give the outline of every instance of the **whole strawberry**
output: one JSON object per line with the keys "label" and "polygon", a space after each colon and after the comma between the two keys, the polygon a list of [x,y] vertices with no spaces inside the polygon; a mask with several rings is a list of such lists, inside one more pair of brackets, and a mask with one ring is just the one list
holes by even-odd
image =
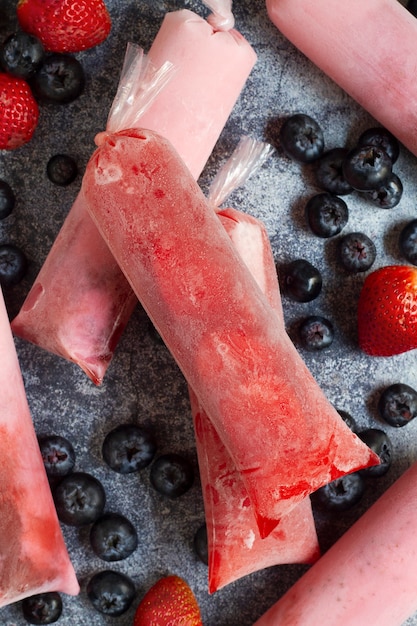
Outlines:
{"label": "whole strawberry", "polygon": [[74,53],[91,48],[103,42],[107,37],[111,28],[111,19],[106,6],[102,0],[19,0],[17,6],[17,17],[22,30],[39,38],[46,51],[66,53]]}
{"label": "whole strawberry", "polygon": [[13,150],[23,145],[31,139],[37,125],[39,116],[39,109],[36,101],[28,84],[24,79],[4,73],[0,73],[0,149],[7,150]]}
{"label": "whole strawberry", "polygon": [[189,585],[181,578],[175,575],[162,578],[150,588],[143,598],[136,611],[133,626],[202,626],[200,610],[196,599]]}
{"label": "whole strawberry", "polygon": [[363,351],[372,356],[390,356],[406,352],[417,348],[417,267],[392,265],[381,268],[368,275],[361,291],[358,306],[358,333],[359,345]]}

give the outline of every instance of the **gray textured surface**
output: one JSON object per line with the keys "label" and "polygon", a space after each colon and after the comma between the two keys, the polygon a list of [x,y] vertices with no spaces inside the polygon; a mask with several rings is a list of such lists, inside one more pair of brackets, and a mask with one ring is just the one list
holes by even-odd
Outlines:
{"label": "gray textured surface", "polygon": [[[175,571],[189,581],[202,607],[205,626],[248,626],[302,574],[304,566],[280,566],[256,573],[208,597],[206,589],[206,568],[193,556],[192,537],[204,518],[201,494],[198,481],[189,493],[173,503],[158,496],[150,487],[147,470],[138,476],[121,477],[107,471],[99,452],[104,434],[120,421],[133,418],[155,427],[160,452],[175,451],[187,454],[197,468],[186,385],[166,349],[151,339],[143,312],[138,308],[130,321],[102,387],[96,388],[77,367],[22,341],[16,342],[36,431],[60,433],[72,439],[77,455],[77,468],[93,472],[105,484],[108,500],[107,508],[125,513],[135,523],[141,540],[135,555],[113,567],[134,577],[139,597],[158,577]],[[66,189],[54,187],[45,176],[46,161],[58,151],[74,155],[82,171],[94,147],[93,136],[102,129],[116,88],[126,45],[130,40],[148,49],[166,11],[186,7],[205,15],[206,9],[197,1],[106,0],[114,23],[109,39],[97,48],[79,55],[87,74],[87,90],[76,102],[65,107],[42,106],[40,123],[33,141],[13,153],[0,153],[0,175],[10,182],[19,196],[13,215],[0,223],[1,242],[12,241],[23,248],[30,260],[30,271],[21,285],[5,294],[10,316],[15,314],[37,273],[77,193],[80,179]],[[303,215],[304,202],[316,191],[311,171],[287,160],[279,151],[245,187],[234,194],[229,204],[264,219],[278,264],[302,255],[320,268],[326,281],[319,299],[301,306],[284,299],[285,318],[289,329],[306,313],[322,314],[336,321],[336,339],[331,349],[320,355],[303,355],[331,402],[353,414],[362,427],[378,425],[375,406],[379,389],[396,381],[417,387],[416,355],[410,353],[387,359],[369,359],[359,351],[356,344],[355,307],[363,276],[349,276],[335,264],[335,243],[316,238],[307,230]],[[280,118],[298,111],[307,112],[318,120],[324,129],[327,148],[353,143],[360,132],[375,122],[354,102],[281,37],[269,20],[262,0],[237,0],[234,4],[236,25],[257,51],[259,60],[200,180],[204,189],[243,134],[273,141]],[[396,240],[401,226],[415,215],[416,181],[416,159],[403,149],[395,170],[404,182],[404,198],[392,212],[372,208],[357,196],[349,196],[350,219],[346,230],[363,230],[374,239],[379,253],[374,267],[402,261]],[[85,582],[94,572],[105,568],[88,547],[88,531],[63,528],[82,588],[78,598],[65,597],[61,626],[117,624],[127,626],[132,622],[135,606],[117,621],[94,612],[85,595]],[[364,499],[358,507],[337,519],[318,518],[318,532],[324,550],[416,459],[417,422],[398,430],[387,428],[396,454],[390,473],[369,485]],[[0,623],[8,626],[25,624],[18,605],[0,610]],[[15,28],[14,0],[7,0],[0,9],[8,17],[2,37]]]}

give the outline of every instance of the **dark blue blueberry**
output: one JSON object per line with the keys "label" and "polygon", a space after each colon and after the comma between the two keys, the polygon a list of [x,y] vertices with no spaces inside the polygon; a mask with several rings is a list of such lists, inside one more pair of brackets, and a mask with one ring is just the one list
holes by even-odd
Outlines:
{"label": "dark blue blueberry", "polygon": [[73,446],[69,440],[59,435],[43,435],[38,437],[38,441],[47,476],[51,478],[64,476],[69,474],[73,470],[75,463],[75,454]]}
{"label": "dark blue blueberry", "polygon": [[47,164],[47,175],[50,181],[59,186],[66,186],[72,183],[78,175],[78,167],[76,161],[71,156],[64,154],[57,154],[50,158]]}
{"label": "dark blue blueberry", "polygon": [[381,394],[378,403],[378,411],[382,419],[387,423],[395,427],[401,427],[406,425],[417,416],[417,391],[407,384],[401,383],[397,383],[387,387]]}
{"label": "dark blue blueberry", "polygon": [[382,148],[387,153],[393,165],[397,161],[400,151],[399,141],[386,129],[381,127],[373,127],[364,131],[360,136],[357,143],[360,146],[367,145],[371,145]]}
{"label": "dark blue blueberry", "polygon": [[136,550],[138,543],[138,539],[136,531],[132,523],[125,516],[115,513],[108,512],[95,521],[90,530],[90,542],[93,550],[98,557],[106,561],[117,561],[122,560],[130,556]]}
{"label": "dark blue blueberry", "polygon": [[317,351],[322,350],[328,347],[332,344],[334,337],[334,331],[332,323],[327,319],[321,316],[309,316],[302,321],[299,327],[299,333],[302,346],[308,350],[313,351]]}
{"label": "dark blue blueberry", "polygon": [[285,120],[281,127],[279,135],[280,144],[284,152],[291,158],[297,161],[305,163],[309,163],[320,157],[324,149],[324,139],[322,130],[317,122],[309,116],[304,114],[295,114]]}
{"label": "dark blue blueberry", "polygon": [[195,552],[201,561],[206,565],[208,565],[208,550],[207,527],[205,522],[197,530],[194,536],[193,546]]}
{"label": "dark blue blueberry", "polygon": [[72,55],[60,53],[52,53],[47,55],[44,61],[31,82],[34,94],[36,98],[45,103],[60,104],[67,104],[73,101],[80,96],[84,89],[85,81],[85,77],[83,68],[80,62]]}
{"label": "dark blue blueberry", "polygon": [[312,494],[312,501],[315,505],[327,510],[337,512],[347,510],[356,505],[361,499],[365,490],[365,483],[359,472],[355,472],[336,479],[322,487]]}
{"label": "dark blue blueberry", "polygon": [[317,162],[315,172],[317,185],[323,190],[338,196],[350,194],[353,190],[352,186],[345,179],[343,171],[343,163],[349,151],[344,148],[334,148],[323,154]]}
{"label": "dark blue blueberry", "polygon": [[337,409],[337,411],[342,418],[343,420],[346,424],[353,432],[357,432],[357,426],[356,422],[349,412],[346,411],[341,409]]}
{"label": "dark blue blueberry", "polygon": [[108,570],[104,570],[96,574],[88,581],[86,589],[87,595],[94,608],[101,613],[113,617],[117,617],[125,613],[130,607],[136,595],[135,585],[129,577],[119,572]]}
{"label": "dark blue blueberry", "polygon": [[186,493],[192,487],[194,480],[194,472],[191,463],[183,456],[174,453],[170,453],[161,456],[152,464],[150,474],[150,481],[155,490],[161,494],[170,498],[174,499]]}
{"label": "dark blue blueberry", "polygon": [[343,161],[343,175],[345,179],[351,187],[358,191],[370,191],[378,189],[388,180],[392,173],[392,162],[387,153],[382,149],[373,145],[362,145],[357,146],[348,153]]}
{"label": "dark blue blueberry", "polygon": [[352,232],[341,238],[338,245],[340,262],[347,271],[354,273],[367,271],[374,264],[376,257],[376,250],[375,245],[369,237],[363,233],[359,232]]}
{"label": "dark blue blueberry", "polygon": [[63,478],[53,490],[53,497],[58,516],[62,523],[72,526],[81,526],[90,524],[96,521],[103,513],[106,499],[104,489],[100,481],[90,474],[83,472],[73,472]]}
{"label": "dark blue blueberry", "polygon": [[108,464],[111,469],[121,474],[125,474],[138,471],[148,466],[154,457],[156,450],[156,444],[152,435],[148,430],[135,424],[121,424],[108,433],[105,438],[102,447],[102,453],[104,461]]}
{"label": "dark blue blueberry", "polygon": [[379,477],[385,474],[390,469],[392,458],[392,445],[390,440],[386,433],[379,429],[369,428],[358,433],[358,435],[363,442],[379,456],[381,463],[378,465],[373,466],[360,470],[360,474],[364,477]]}
{"label": "dark blue blueberry", "polygon": [[393,172],[386,182],[382,184],[382,186],[372,191],[362,192],[362,196],[377,207],[385,209],[391,209],[398,205],[403,195],[403,186],[399,177]]}
{"label": "dark blue blueberry", "polygon": [[18,31],[8,36],[0,47],[0,65],[4,71],[27,80],[34,76],[44,60],[45,56],[45,52],[42,43],[37,37],[22,31]]}
{"label": "dark blue blueberry", "polygon": [[45,592],[28,597],[22,600],[22,610],[24,619],[30,624],[39,625],[43,625],[55,623],[61,617],[63,605],[61,597],[58,592]]}
{"label": "dark blue blueberry", "polygon": [[305,209],[307,219],[309,226],[313,233],[320,237],[325,238],[333,237],[341,232],[348,222],[349,212],[346,202],[341,198],[328,192],[324,192],[315,195],[308,200]]}
{"label": "dark blue blueberry", "polygon": [[27,271],[28,262],[26,256],[21,249],[13,244],[2,244],[0,247],[0,285],[5,288],[13,287],[23,279]]}
{"label": "dark blue blueberry", "polygon": [[304,259],[296,259],[288,264],[279,272],[282,289],[285,295],[291,299],[298,302],[308,302],[317,298],[321,291],[322,287],[322,277],[320,271],[308,261]]}
{"label": "dark blue blueberry", "polygon": [[15,195],[10,185],[5,181],[0,179],[0,220],[8,217],[13,210],[15,205]]}
{"label": "dark blue blueberry", "polygon": [[413,219],[406,224],[401,231],[399,238],[399,244],[400,250],[405,259],[410,263],[417,266],[417,219]]}

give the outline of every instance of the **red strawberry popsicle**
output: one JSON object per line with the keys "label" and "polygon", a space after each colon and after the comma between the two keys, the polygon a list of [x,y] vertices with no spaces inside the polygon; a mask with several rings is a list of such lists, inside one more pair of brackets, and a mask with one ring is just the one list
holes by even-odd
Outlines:
{"label": "red strawberry popsicle", "polygon": [[107,136],[88,164],[82,186],[86,204],[102,235],[195,393],[204,407],[242,477],[255,510],[261,535],[266,536],[292,507],[320,486],[341,475],[378,462],[376,455],[353,434],[327,400],[303,362],[261,290],[233,247],[217,216],[207,202],[194,179],[169,142],[152,131],[136,130]]}
{"label": "red strawberry popsicle", "polygon": [[[101,383],[120,337],[137,302],[136,297],[102,239],[84,206],[81,194],[68,215],[19,313],[12,323],[13,333],[78,364],[96,384]],[[174,75],[141,119],[141,125],[158,131],[172,142],[195,177],[199,176],[214,146],[256,60],[255,52],[245,39],[235,30],[217,31],[205,20],[188,10],[167,13],[148,54],[149,59],[157,69],[169,60],[175,67]]]}
{"label": "red strawberry popsicle", "polygon": [[28,406],[19,365],[3,297],[0,291],[0,351],[1,357],[0,382],[2,391],[0,395],[1,468],[0,487],[0,606],[15,602],[25,597],[48,591],[60,591],[73,595],[79,594],[79,586],[65,546]]}

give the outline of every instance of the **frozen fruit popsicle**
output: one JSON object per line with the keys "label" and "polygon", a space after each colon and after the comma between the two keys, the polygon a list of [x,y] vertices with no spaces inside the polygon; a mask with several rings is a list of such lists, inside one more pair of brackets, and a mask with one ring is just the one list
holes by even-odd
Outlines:
{"label": "frozen fruit popsicle", "polygon": [[153,131],[136,129],[107,136],[89,161],[83,181],[82,190],[88,208],[113,254],[211,420],[242,477],[255,510],[261,535],[266,536],[293,506],[321,485],[341,475],[367,465],[378,463],[377,457],[350,430],[327,400],[295,349],[269,303],[233,246],[220,221],[170,142]]}
{"label": "frozen fruit popsicle", "polygon": [[397,0],[351,0],[337,5],[336,11],[333,0],[265,0],[270,18],[282,34],[371,114],[377,120],[397,137],[407,148],[417,155],[417,86],[414,78],[417,55],[415,43],[417,36],[417,19]]}
{"label": "frozen fruit popsicle", "polygon": [[[97,385],[102,381],[119,339],[138,300],[104,243],[84,206],[82,194],[79,194],[62,227],[20,311],[12,323],[13,333],[78,364]],[[227,10],[228,0],[219,0],[217,9],[227,9],[213,14],[214,26],[189,10],[174,11],[166,15],[147,56],[154,67],[160,68],[169,60],[176,71],[145,113],[141,110],[141,125],[157,131],[168,138],[174,145],[195,177],[199,176],[223,128],[256,60],[256,54],[247,41],[234,29],[230,29],[231,19]],[[127,121],[116,111],[109,126],[110,131],[119,130],[121,123],[126,128],[132,125],[131,112]],[[133,96],[131,109],[135,109],[142,95],[140,90]],[[135,78],[129,73],[130,83]],[[217,23],[223,19],[223,26]]]}
{"label": "frozen fruit popsicle", "polygon": [[[292,510],[266,538],[261,539],[256,523],[255,515],[245,487],[240,475],[204,409],[190,388],[190,396],[207,527],[208,545],[208,585],[210,594],[239,578],[261,569],[282,563],[313,563],[319,556],[319,547],[310,500],[306,498]],[[222,166],[210,187],[208,198],[211,204],[217,208],[218,215],[235,248],[274,308],[284,327],[284,320],[274,259],[265,227],[258,219],[231,208],[219,209],[233,191],[244,183],[264,162],[272,152],[271,146],[244,136],[232,155]]]}
{"label": "frozen fruit popsicle", "polygon": [[417,536],[415,532],[415,512],[417,504],[417,463],[415,463],[376,502],[289,590],[281,599],[256,622],[256,626],[316,626],[320,624],[330,624],[334,626],[356,626],[370,624],[381,626],[401,626],[407,618],[417,611],[417,597],[415,583]]}
{"label": "frozen fruit popsicle", "polygon": [[59,591],[72,595],[78,594],[79,587],[73,567],[70,561],[61,531],[29,409],[17,356],[3,297],[0,291],[0,350],[1,358],[0,379],[1,389],[0,400],[1,466],[0,489],[0,606],[15,602],[25,597],[46,591]]}

